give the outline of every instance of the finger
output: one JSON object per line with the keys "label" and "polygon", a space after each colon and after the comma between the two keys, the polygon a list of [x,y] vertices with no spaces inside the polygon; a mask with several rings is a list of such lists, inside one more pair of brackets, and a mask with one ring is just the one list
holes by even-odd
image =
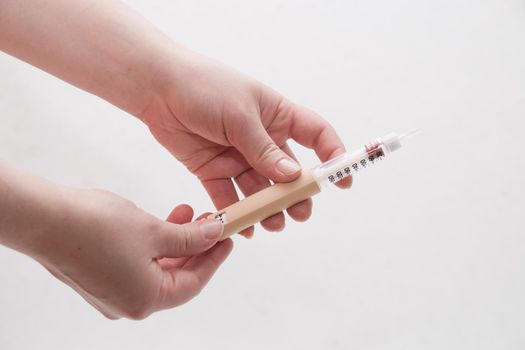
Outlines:
{"label": "finger", "polygon": [[[193,216],[193,209],[189,205],[183,204],[174,208],[168,217],[166,221],[176,224],[184,224],[190,222]],[[164,257],[156,260],[163,269],[170,269],[175,267],[179,267],[187,261],[187,258],[168,258]]]}
{"label": "finger", "polygon": [[[345,147],[334,128],[324,119],[314,112],[302,106],[286,101],[289,105],[286,109],[292,119],[290,130],[290,137],[303,146],[313,149],[322,162],[329,160],[345,152]],[[342,188],[346,188],[350,187],[352,182],[349,177],[338,182],[338,186]]]}
{"label": "finger", "polygon": [[167,290],[165,299],[166,303],[165,307],[173,307],[184,303],[196,296],[208,282],[216,271],[232,250],[233,243],[230,238],[218,243],[211,249],[190,259],[182,268],[169,271],[165,274]]}
{"label": "finger", "polygon": [[[254,227],[252,226],[250,227],[245,229],[239,232],[239,234],[249,239],[253,237]],[[208,212],[199,216],[196,220],[196,221],[204,219],[210,215],[213,214]]]}
{"label": "finger", "polygon": [[157,237],[157,250],[160,257],[169,257],[171,258],[192,256],[203,252],[215,245],[225,229],[222,223],[216,220],[208,219],[180,225],[164,222]]}
{"label": "finger", "polygon": [[[203,180],[201,181],[204,187],[215,205],[216,209],[220,210],[240,200],[233,183],[230,178],[221,178],[217,179]],[[253,227],[242,231],[241,234],[249,239],[253,234]]]}
{"label": "finger", "polygon": [[[253,235],[253,226],[249,228],[247,228],[245,229],[238,233],[248,238],[251,238]],[[194,220],[196,221],[204,219],[213,213],[208,212],[203,214],[202,214]]]}
{"label": "finger", "polygon": [[206,218],[207,217],[213,213],[210,212],[206,212],[198,216],[195,220],[196,221],[202,220]]}
{"label": "finger", "polygon": [[238,150],[233,147],[230,147],[222,153],[218,155],[214,155],[212,159],[208,160],[205,164],[192,170],[197,171],[201,180],[212,179],[226,179],[237,175],[251,167],[242,154]]}
{"label": "finger", "polygon": [[191,257],[186,257],[168,258],[164,258],[166,257],[159,259],[156,260],[161,268],[165,270],[177,268],[179,268],[185,264]]}
{"label": "finger", "polygon": [[313,202],[311,198],[302,201],[290,207],[286,210],[289,216],[294,220],[299,222],[303,222],[309,219],[311,215],[312,212]]}
{"label": "finger", "polygon": [[191,221],[193,217],[193,210],[190,206],[186,204],[176,206],[169,215],[166,221],[177,224],[183,224]]}
{"label": "finger", "polygon": [[288,182],[293,180],[299,176],[301,168],[293,159],[284,152],[279,147],[270,136],[262,124],[259,115],[253,118],[247,118],[246,124],[238,126],[231,134],[230,141],[244,156],[250,165],[265,177],[270,179],[275,182]]}
{"label": "finger", "polygon": [[[268,179],[259,174],[255,169],[251,168],[234,178],[236,183],[244,195],[246,197],[251,195],[270,186],[271,185]],[[281,212],[263,220],[260,223],[262,227],[269,231],[281,231],[284,227],[285,223],[285,219],[284,214]]]}
{"label": "finger", "polygon": [[254,226],[251,226],[239,232],[239,234],[243,236],[248,239],[249,239],[253,238],[254,234]]}
{"label": "finger", "polygon": [[220,210],[238,201],[239,199],[236,190],[232,181],[230,178],[216,178],[218,179],[202,180],[201,182],[211,199],[213,203],[217,210]]}
{"label": "finger", "polygon": [[[300,202],[288,208],[287,211],[288,215],[295,221],[303,222],[307,220],[311,216],[312,208],[313,204],[312,199],[307,199]],[[288,144],[284,144],[281,148],[289,155],[293,158],[296,159],[295,155],[291,149]]]}
{"label": "finger", "polygon": [[353,178],[354,177],[350,176],[339,181],[335,184],[336,186],[343,189],[347,189],[351,187],[353,182]]}

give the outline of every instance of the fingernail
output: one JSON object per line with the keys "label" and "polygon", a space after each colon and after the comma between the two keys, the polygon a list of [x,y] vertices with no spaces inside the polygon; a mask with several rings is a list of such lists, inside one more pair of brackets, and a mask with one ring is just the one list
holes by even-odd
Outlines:
{"label": "fingernail", "polygon": [[295,162],[289,159],[285,158],[284,158],[277,162],[277,169],[283,174],[287,176],[292,175],[296,173],[301,170],[301,167]]}
{"label": "fingernail", "polygon": [[206,220],[200,224],[200,231],[203,236],[205,240],[216,240],[219,238],[223,231],[223,224],[220,222],[216,220]]}

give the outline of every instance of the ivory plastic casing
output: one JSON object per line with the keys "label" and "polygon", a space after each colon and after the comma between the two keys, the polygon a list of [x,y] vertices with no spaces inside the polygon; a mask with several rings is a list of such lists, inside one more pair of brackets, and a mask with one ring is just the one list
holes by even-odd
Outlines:
{"label": "ivory plastic casing", "polygon": [[289,183],[277,183],[227,207],[207,217],[221,221],[224,225],[224,231],[220,240],[223,240],[234,234],[292,206],[320,192],[322,186],[334,184],[346,177],[355,175],[375,164],[387,155],[401,147],[401,140],[418,132],[412,131],[399,136],[394,133],[388,134],[352,152],[343,154],[309,170],[303,170],[299,178]]}
{"label": "ivory plastic casing", "polygon": [[320,192],[321,188],[314,177],[311,170],[303,170],[299,178],[290,183],[278,183],[241,200],[208,217],[219,220],[224,223],[224,231],[220,240],[223,240],[236,233],[279,212]]}

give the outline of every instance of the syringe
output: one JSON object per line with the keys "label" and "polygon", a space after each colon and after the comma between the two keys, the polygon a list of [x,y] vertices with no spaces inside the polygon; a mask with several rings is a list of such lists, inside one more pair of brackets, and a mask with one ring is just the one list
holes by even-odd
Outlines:
{"label": "syringe", "polygon": [[291,182],[285,183],[277,183],[221,210],[209,216],[220,221],[224,224],[224,230],[221,240],[222,240],[275,214],[320,192],[327,185],[334,184],[347,177],[356,175],[377,163],[391,153],[401,148],[401,140],[417,133],[417,129],[403,134],[390,133],[352,152],[348,152],[308,170],[303,170],[299,178]]}

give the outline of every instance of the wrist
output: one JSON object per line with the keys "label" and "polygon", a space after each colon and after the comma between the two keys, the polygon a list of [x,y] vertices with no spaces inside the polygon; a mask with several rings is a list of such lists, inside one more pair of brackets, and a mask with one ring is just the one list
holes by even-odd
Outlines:
{"label": "wrist", "polygon": [[166,37],[162,44],[157,46],[155,53],[151,55],[153,59],[146,65],[151,68],[147,75],[148,79],[148,103],[140,109],[140,113],[134,115],[147,125],[155,124],[160,116],[171,113],[170,108],[167,104],[167,97],[174,91],[182,91],[184,83],[192,80],[198,70],[200,55],[182,46]]}
{"label": "wrist", "polygon": [[67,190],[65,188],[5,165],[0,164],[0,243],[15,250],[38,259],[46,252],[46,241],[61,223],[67,206],[65,198]]}

